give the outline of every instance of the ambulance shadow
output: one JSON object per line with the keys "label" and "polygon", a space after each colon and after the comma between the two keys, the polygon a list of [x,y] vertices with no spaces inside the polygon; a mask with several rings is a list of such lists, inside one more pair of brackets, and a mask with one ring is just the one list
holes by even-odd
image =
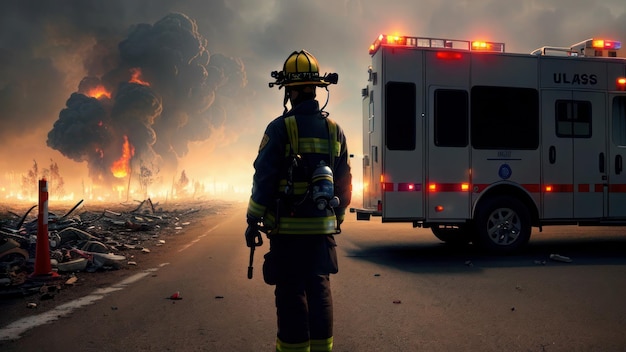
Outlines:
{"label": "ambulance shadow", "polygon": [[[485,268],[531,267],[554,266],[558,265],[579,266],[602,265],[626,265],[626,235],[619,237],[614,236],[579,239],[532,239],[526,247],[514,253],[500,255],[489,253],[471,244],[460,246],[432,242],[373,245],[359,245],[357,249],[346,250],[346,256],[352,258],[394,268],[400,270],[419,273],[479,273]],[[569,258],[572,262],[566,262],[550,259],[551,254],[557,254],[563,257]]]}

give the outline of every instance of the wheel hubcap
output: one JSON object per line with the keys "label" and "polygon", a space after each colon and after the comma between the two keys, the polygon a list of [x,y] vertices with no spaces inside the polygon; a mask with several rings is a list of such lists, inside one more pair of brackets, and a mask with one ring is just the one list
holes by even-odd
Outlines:
{"label": "wheel hubcap", "polygon": [[501,208],[494,211],[489,218],[487,227],[489,237],[493,243],[500,245],[510,245],[516,241],[520,233],[520,221],[518,215],[511,209],[505,208]]}

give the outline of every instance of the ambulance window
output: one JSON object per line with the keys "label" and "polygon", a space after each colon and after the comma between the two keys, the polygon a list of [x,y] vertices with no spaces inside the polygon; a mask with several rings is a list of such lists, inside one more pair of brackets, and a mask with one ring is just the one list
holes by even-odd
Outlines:
{"label": "ambulance window", "polygon": [[626,97],[621,96],[613,98],[612,109],[612,126],[613,144],[620,146],[626,146]]}
{"label": "ambulance window", "polygon": [[435,145],[445,147],[466,147],[468,144],[468,95],[467,91],[461,90],[437,89],[434,93],[434,141]]}
{"label": "ambulance window", "polygon": [[591,103],[587,101],[557,100],[555,104],[556,124],[556,133],[558,137],[588,138],[592,135],[591,126],[592,110]]}
{"label": "ambulance window", "polygon": [[414,150],[416,143],[416,87],[414,83],[398,82],[390,82],[386,84],[385,123],[385,143],[389,150]]}
{"label": "ambulance window", "polygon": [[477,149],[527,149],[532,150],[537,149],[539,142],[539,99],[537,89],[489,86],[474,86],[471,90],[471,142],[473,147]]}

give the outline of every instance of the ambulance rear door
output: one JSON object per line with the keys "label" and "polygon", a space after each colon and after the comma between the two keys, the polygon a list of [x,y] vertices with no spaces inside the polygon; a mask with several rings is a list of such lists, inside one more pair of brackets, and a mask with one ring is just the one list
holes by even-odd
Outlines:
{"label": "ambulance rear door", "polygon": [[470,172],[469,115],[470,53],[462,52],[428,51],[425,56],[426,66],[425,75],[428,88],[428,98],[427,170],[426,181],[427,201],[426,205],[428,222],[461,222],[470,217],[470,200],[469,196]]}
{"label": "ambulance rear door", "polygon": [[424,188],[423,183],[423,170],[424,164],[423,147],[424,121],[422,117],[424,113],[423,62],[423,55],[421,50],[394,48],[384,48],[383,55],[382,120],[382,136],[383,140],[382,155],[383,161],[381,183],[383,195],[382,210],[382,221],[410,221],[424,219],[423,203]]}
{"label": "ambulance rear door", "polygon": [[609,109],[608,120],[610,125],[609,134],[609,144],[608,165],[609,173],[608,180],[609,184],[608,207],[608,216],[612,219],[626,219],[626,171],[625,167],[626,157],[626,93],[609,95]]}

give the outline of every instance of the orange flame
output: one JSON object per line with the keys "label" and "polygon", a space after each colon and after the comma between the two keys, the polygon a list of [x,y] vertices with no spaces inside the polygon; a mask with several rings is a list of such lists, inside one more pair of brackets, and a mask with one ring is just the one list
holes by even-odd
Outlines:
{"label": "orange flame", "polygon": [[128,137],[124,134],[124,141],[123,145],[122,154],[120,158],[111,165],[111,171],[115,177],[120,178],[126,177],[130,172],[130,160],[134,154],[135,149],[133,145],[128,141]]}
{"label": "orange flame", "polygon": [[86,92],[86,95],[90,97],[95,97],[93,98],[99,99],[103,97],[109,98],[110,100],[111,96],[111,92],[107,91],[105,87],[101,85],[99,85],[95,87]]}
{"label": "orange flame", "polygon": [[150,86],[150,83],[146,81],[143,81],[141,77],[142,76],[142,72],[141,68],[131,68],[130,71],[132,76],[129,82],[134,83],[140,84],[146,86]]}

